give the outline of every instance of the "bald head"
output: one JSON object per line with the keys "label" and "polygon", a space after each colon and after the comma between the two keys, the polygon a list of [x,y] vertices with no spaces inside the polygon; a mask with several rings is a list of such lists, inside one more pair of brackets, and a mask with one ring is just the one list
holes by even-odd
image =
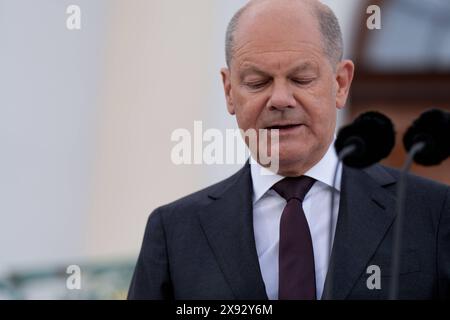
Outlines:
{"label": "bald head", "polygon": [[317,0],[251,0],[235,14],[229,23],[226,34],[226,61],[229,68],[232,62],[236,46],[236,35],[241,24],[241,19],[246,19],[253,11],[266,9],[270,11],[270,6],[283,6],[287,9],[284,11],[286,15],[298,14],[299,15],[307,12],[314,17],[317,22],[317,27],[322,35],[323,51],[334,67],[343,58],[343,43],[341,30],[337,18],[331,9]]}

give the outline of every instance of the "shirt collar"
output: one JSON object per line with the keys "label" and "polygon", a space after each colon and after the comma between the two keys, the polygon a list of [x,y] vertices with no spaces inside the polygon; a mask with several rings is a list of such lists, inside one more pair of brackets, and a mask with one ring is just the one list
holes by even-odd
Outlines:
{"label": "shirt collar", "polygon": [[[252,157],[250,160],[250,165],[253,188],[253,205],[275,184],[284,178],[284,176],[272,173],[270,170],[262,166]],[[304,175],[313,178],[332,188],[334,173],[338,159],[334,149],[334,141],[330,145],[327,151],[320,161],[306,172]],[[336,179],[336,190],[340,192],[342,167],[340,166]]]}

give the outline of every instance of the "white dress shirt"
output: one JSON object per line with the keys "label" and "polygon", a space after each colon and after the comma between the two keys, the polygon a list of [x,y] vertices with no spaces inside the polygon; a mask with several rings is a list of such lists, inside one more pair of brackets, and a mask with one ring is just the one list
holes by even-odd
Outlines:
{"label": "white dress shirt", "polygon": [[[260,267],[265,285],[268,298],[272,300],[278,299],[278,284],[279,278],[278,271],[280,218],[287,201],[270,188],[285,177],[273,174],[266,174],[270,171],[251,159],[251,171],[253,186],[253,222],[256,246]],[[316,292],[318,300],[322,295],[323,289],[329,261],[329,237],[331,193],[334,171],[338,160],[332,143],[324,157],[313,167],[304,174],[317,180],[306,195],[303,203],[303,207],[311,234],[314,253],[316,284]],[[340,190],[342,169],[340,169],[337,176],[333,218],[333,227],[335,228],[337,219],[340,196]]]}

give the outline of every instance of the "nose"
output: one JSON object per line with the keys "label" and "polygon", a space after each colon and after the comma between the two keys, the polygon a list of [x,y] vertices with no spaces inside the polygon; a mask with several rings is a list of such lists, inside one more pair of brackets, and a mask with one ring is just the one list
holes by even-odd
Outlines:
{"label": "nose", "polygon": [[270,98],[268,102],[268,106],[272,111],[278,110],[282,110],[288,108],[292,108],[295,106],[296,102],[293,92],[288,83],[284,82],[276,82],[275,80]]}

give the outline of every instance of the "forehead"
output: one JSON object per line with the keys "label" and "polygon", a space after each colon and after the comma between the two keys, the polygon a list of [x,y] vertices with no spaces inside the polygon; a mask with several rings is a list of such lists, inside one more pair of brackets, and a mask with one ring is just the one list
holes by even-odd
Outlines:
{"label": "forehead", "polygon": [[233,58],[238,65],[247,62],[259,63],[268,62],[283,64],[296,63],[295,59],[301,59],[320,60],[324,54],[322,36],[319,29],[319,24],[315,15],[311,14],[311,9],[302,7],[294,6],[273,5],[272,7],[263,7],[259,6],[249,8],[241,17],[234,37]]}
{"label": "forehead", "polygon": [[249,43],[235,52],[234,61],[234,68],[241,70],[245,70],[253,68],[270,71],[294,71],[292,70],[302,71],[315,70],[323,63],[325,58],[321,48],[306,42],[298,42],[293,45],[285,46],[273,43],[268,46],[260,46],[255,43]]}

